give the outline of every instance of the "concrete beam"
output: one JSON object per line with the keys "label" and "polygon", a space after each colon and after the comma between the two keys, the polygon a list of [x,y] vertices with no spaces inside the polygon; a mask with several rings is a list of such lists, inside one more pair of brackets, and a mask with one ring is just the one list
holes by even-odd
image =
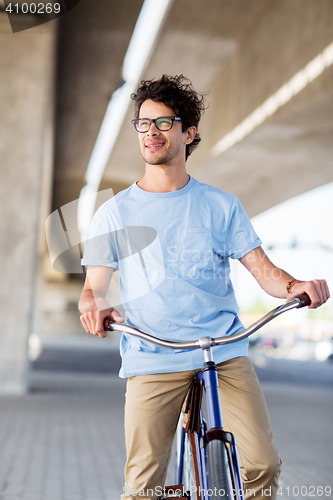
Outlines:
{"label": "concrete beam", "polygon": [[2,177],[0,192],[2,210],[0,220],[0,258],[2,266],[2,272],[0,284],[0,313],[2,326],[0,332],[0,393],[20,394],[26,390],[27,350],[28,337],[31,329],[38,255],[41,214],[45,214],[49,201],[52,158],[52,104],[53,98],[54,52],[56,33],[56,22],[13,34],[8,23],[6,14],[0,14],[0,72],[1,76],[0,95],[0,150]]}

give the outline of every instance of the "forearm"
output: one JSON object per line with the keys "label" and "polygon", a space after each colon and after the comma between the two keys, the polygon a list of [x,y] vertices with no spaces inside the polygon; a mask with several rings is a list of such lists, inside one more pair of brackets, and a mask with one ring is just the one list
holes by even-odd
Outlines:
{"label": "forearm", "polygon": [[274,297],[283,299],[288,297],[287,287],[290,283],[296,281],[294,277],[282,269],[277,267],[273,265],[264,265],[262,269],[254,270],[256,272],[251,272],[258,282],[260,286],[265,292]]}
{"label": "forearm", "polygon": [[99,311],[112,308],[106,298],[111,280],[113,272],[112,268],[96,266],[90,266],[89,265],[83,290],[81,294],[78,306],[81,313],[82,314]]}
{"label": "forearm", "polygon": [[87,288],[82,291],[78,305],[79,311],[83,314],[90,312],[99,311],[111,308],[111,306],[109,302],[97,292],[89,288]]}
{"label": "forearm", "polygon": [[330,296],[329,290],[325,280],[319,280],[303,281],[297,280],[287,272],[277,267],[272,263],[264,252],[260,246],[240,259],[241,262],[254,277],[265,292],[275,297],[290,300],[303,293],[307,293],[310,298],[311,302],[310,308],[314,308],[318,307],[327,301]]}
{"label": "forearm", "polygon": [[288,294],[287,289],[288,283],[295,279],[295,278],[281,268],[279,268],[272,263],[264,252],[260,246],[239,260],[247,269],[257,281],[263,290],[270,295],[279,298],[286,298]]}

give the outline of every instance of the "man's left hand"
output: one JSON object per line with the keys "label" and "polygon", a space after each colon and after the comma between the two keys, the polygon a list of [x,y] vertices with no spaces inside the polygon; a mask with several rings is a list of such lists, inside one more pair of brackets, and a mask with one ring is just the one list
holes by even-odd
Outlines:
{"label": "man's left hand", "polygon": [[315,309],[319,307],[325,303],[329,299],[330,295],[329,289],[326,280],[322,279],[315,279],[317,280],[295,282],[292,287],[291,293],[287,294],[287,301],[290,301],[303,293],[307,293],[311,301],[309,308],[311,309]]}

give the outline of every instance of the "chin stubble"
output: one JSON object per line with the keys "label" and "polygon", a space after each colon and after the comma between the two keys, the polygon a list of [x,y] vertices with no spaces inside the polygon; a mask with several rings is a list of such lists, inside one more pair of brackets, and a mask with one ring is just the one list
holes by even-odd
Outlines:
{"label": "chin stubble", "polygon": [[145,158],[145,155],[141,153],[143,158],[147,164],[154,165],[163,165],[169,163],[176,157],[177,157],[180,151],[181,147],[182,146],[178,145],[175,147],[175,151],[170,150],[166,151],[166,152],[162,157],[156,158],[156,160],[149,159]]}

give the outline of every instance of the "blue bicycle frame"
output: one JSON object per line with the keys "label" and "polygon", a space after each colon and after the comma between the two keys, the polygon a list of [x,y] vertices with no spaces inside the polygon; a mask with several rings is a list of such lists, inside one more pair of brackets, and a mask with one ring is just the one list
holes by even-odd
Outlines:
{"label": "blue bicycle frame", "polygon": [[[230,452],[228,451],[229,464],[231,473],[232,489],[233,493],[236,493],[236,499],[243,500],[243,493],[235,440],[234,436],[230,433],[225,433],[222,424],[222,419],[218,391],[217,365],[213,361],[211,351],[211,347],[204,349],[205,361],[202,371],[198,372],[196,376],[205,389],[207,405],[208,426],[203,418],[200,408],[200,425],[198,432],[194,433],[194,439],[198,464],[199,480],[200,484],[196,484],[197,497],[207,500],[210,499],[209,493],[210,487],[208,479],[205,449],[205,445],[207,441],[207,431],[214,431],[215,439],[220,439],[224,442],[229,444],[230,448]],[[180,447],[180,453],[176,480],[178,485],[181,485],[183,481],[184,465],[184,456],[185,438],[186,432],[183,426],[182,431]]]}

